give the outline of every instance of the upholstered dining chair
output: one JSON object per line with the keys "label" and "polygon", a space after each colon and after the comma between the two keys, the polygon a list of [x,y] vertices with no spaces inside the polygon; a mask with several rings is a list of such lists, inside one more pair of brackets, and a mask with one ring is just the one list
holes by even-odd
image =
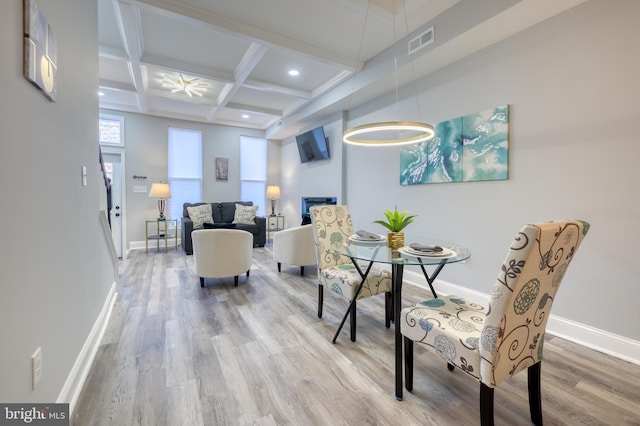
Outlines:
{"label": "upholstered dining chair", "polygon": [[282,263],[299,266],[300,268],[300,276],[304,275],[304,266],[316,265],[316,254],[312,226],[309,224],[285,229],[274,233],[272,240],[272,255],[277,264],[278,272],[281,272],[281,267]]}
{"label": "upholstered dining chair", "polygon": [[506,379],[527,368],[530,414],[532,422],[537,425],[542,425],[541,390],[540,383],[544,336],[553,301],[567,269],[590,226],[587,222],[570,220],[525,225],[515,236],[495,282],[488,307],[484,307],[454,295],[424,301],[401,311],[400,324],[405,346],[405,388],[411,392],[413,385],[413,343],[417,342],[430,348],[446,360],[449,370],[457,368],[480,382],[480,416],[482,425],[493,425],[493,410],[494,388]]}
{"label": "upholstered dining chair", "polygon": [[203,288],[205,283],[205,278],[220,278],[234,276],[234,286],[238,285],[239,275],[245,273],[249,278],[253,252],[253,236],[249,231],[232,229],[201,229],[192,231],[192,236],[195,271]]}
{"label": "upholstered dining chair", "polygon": [[356,299],[360,299],[379,294],[385,294],[385,326],[389,328],[391,319],[392,300],[391,291],[392,287],[391,272],[372,266],[364,282],[358,269],[348,257],[336,253],[332,248],[346,243],[348,238],[354,234],[351,217],[348,207],[343,205],[322,205],[310,207],[310,212],[317,260],[318,282],[318,318],[322,317],[323,306],[324,286],[350,301],[350,335],[351,341],[356,341],[356,302],[354,298],[358,287],[363,284]]}

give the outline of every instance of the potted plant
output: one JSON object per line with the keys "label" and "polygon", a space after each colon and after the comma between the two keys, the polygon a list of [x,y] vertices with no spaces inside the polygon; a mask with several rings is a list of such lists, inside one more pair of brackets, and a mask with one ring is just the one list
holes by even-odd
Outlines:
{"label": "potted plant", "polygon": [[415,215],[409,215],[408,211],[399,212],[396,206],[394,210],[385,210],[384,213],[386,220],[376,220],[373,222],[383,226],[389,230],[387,238],[387,246],[393,248],[399,248],[404,246],[404,234],[402,231],[405,227],[414,222]]}

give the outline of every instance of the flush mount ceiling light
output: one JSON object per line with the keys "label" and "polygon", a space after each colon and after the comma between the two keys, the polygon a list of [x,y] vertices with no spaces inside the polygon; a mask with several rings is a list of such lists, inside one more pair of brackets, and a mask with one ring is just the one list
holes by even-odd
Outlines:
{"label": "flush mount ceiling light", "polygon": [[172,76],[168,74],[164,74],[162,84],[163,87],[171,89],[171,93],[185,92],[190,98],[194,95],[201,97],[203,96],[202,92],[206,92],[206,85],[200,82],[199,78],[195,77],[187,80],[182,74],[178,74],[178,77]]}
{"label": "flush mount ceiling light", "polygon": [[[348,144],[373,147],[392,146],[413,144],[429,140],[435,136],[434,127],[426,123],[411,121],[385,121],[369,123],[348,129],[343,135],[343,141]],[[396,104],[396,111],[398,108],[398,98],[397,57],[395,62],[395,68],[396,80],[395,84]],[[360,50],[362,52],[362,45],[371,1],[369,0],[366,11],[364,27],[362,32],[363,36],[361,41]],[[405,2],[403,1],[404,16],[408,34],[408,22]],[[394,43],[395,45],[395,3],[392,17],[393,21]],[[355,89],[355,81],[357,74],[353,76],[353,84]],[[416,100],[418,100],[417,91],[416,92]],[[420,109],[418,104],[418,115]]]}

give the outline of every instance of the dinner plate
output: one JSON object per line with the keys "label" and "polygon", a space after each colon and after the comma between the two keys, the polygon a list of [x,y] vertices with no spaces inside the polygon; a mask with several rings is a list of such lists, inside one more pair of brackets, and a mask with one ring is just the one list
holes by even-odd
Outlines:
{"label": "dinner plate", "polygon": [[386,237],[383,235],[378,234],[379,238],[378,240],[366,239],[364,239],[360,237],[356,234],[349,236],[349,240],[353,242],[360,243],[364,243],[377,244],[382,243],[386,241]]}
{"label": "dinner plate", "polygon": [[408,246],[406,246],[398,249],[399,252],[403,254],[415,257],[443,258],[448,258],[456,256],[457,254],[456,252],[443,246],[443,250],[440,252],[432,252],[430,253],[426,252],[422,252],[415,250]]}

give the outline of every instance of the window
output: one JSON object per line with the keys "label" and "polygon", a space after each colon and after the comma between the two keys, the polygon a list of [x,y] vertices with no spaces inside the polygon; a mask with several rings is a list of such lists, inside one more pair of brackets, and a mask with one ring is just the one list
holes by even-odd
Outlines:
{"label": "window", "polygon": [[168,133],[168,178],[171,191],[171,197],[168,201],[168,209],[169,217],[181,221],[183,205],[186,202],[199,202],[202,198],[202,133],[198,131],[174,128],[169,128]]}
{"label": "window", "polygon": [[265,216],[265,210],[266,176],[267,152],[267,144],[265,139],[241,136],[240,141],[240,168],[241,190],[241,199],[244,201],[251,201],[258,206],[257,216]]}
{"label": "window", "polygon": [[124,146],[124,136],[123,132],[124,126],[124,117],[115,115],[105,114],[99,114],[99,144],[105,145]]}

